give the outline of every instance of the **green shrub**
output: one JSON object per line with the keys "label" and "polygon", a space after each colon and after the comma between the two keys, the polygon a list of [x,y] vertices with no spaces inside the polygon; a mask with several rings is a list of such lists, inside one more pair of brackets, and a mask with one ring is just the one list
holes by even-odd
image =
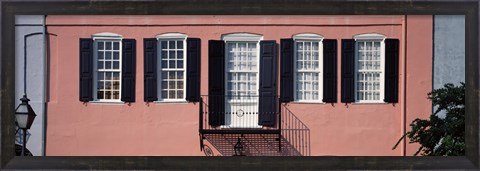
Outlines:
{"label": "green shrub", "polygon": [[[445,84],[443,88],[436,89],[429,93],[428,92],[428,97],[432,102],[436,109],[429,119],[427,120],[417,118],[410,124],[411,130],[401,137],[392,149],[395,149],[401,141],[407,137],[410,139],[409,143],[419,143],[421,146],[414,155],[420,154],[426,156],[461,156],[465,155],[465,84],[460,82],[460,86],[455,86],[450,83],[449,84]],[[437,116],[444,110],[445,116]]]}

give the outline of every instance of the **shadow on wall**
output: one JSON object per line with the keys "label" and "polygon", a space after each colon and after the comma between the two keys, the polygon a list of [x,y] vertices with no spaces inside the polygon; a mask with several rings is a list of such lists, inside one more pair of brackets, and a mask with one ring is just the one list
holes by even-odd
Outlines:
{"label": "shadow on wall", "polygon": [[[301,155],[299,156],[310,156],[310,130],[294,113],[289,110],[285,104],[281,104],[281,117],[282,119],[280,123],[282,124],[281,127],[282,128],[281,133],[282,137],[282,141],[289,142],[290,146],[297,150]],[[286,146],[282,146],[282,150],[283,148]]]}
{"label": "shadow on wall", "polygon": [[[281,113],[282,117],[281,124],[282,129],[280,139],[278,134],[210,134],[204,135],[206,139],[212,146],[204,145],[204,151],[206,156],[230,156],[234,155],[234,146],[237,142],[238,138],[240,138],[244,149],[244,154],[247,156],[310,156],[310,129],[302,122],[284,105],[282,105]],[[218,154],[215,154],[211,148],[215,148]],[[281,144],[281,150],[279,150],[279,144]]]}

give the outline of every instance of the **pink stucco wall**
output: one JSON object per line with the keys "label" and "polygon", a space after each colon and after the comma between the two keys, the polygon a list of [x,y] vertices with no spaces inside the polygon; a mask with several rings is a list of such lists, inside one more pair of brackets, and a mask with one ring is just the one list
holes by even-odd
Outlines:
{"label": "pink stucco wall", "polygon": [[[170,32],[179,32],[202,39],[201,70],[201,94],[208,94],[208,40],[220,40],[222,34],[237,32],[246,32],[262,34],[265,40],[275,40],[279,43],[281,38],[288,38],[297,33],[317,33],[328,39],[337,39],[340,47],[340,39],[351,39],[353,35],[365,33],[379,33],[391,38],[400,38],[399,104],[344,104],[339,102],[334,104],[309,104],[291,103],[287,106],[310,130],[311,155],[355,155],[394,156],[403,155],[405,150],[407,154],[413,154],[418,146],[413,145],[401,146],[395,150],[390,150],[404,131],[406,121],[407,126],[414,118],[427,116],[431,110],[431,103],[425,98],[432,86],[432,16],[248,16],[47,16],[47,31],[57,35],[51,37],[50,48],[48,110],[46,154],[50,156],[116,155],[127,156],[184,155],[205,155],[199,149],[198,122],[198,104],[188,103],[167,104],[143,102],[143,38],[152,38],[161,33]],[[98,32],[113,32],[137,40],[136,103],[120,104],[83,103],[78,100],[79,80],[78,48],[79,38],[88,38]],[[338,48],[338,76],[341,68],[340,48]],[[338,96],[340,100],[340,78],[338,77]]]}
{"label": "pink stucco wall", "polygon": [[[421,117],[427,118],[432,113],[431,102],[427,98],[427,94],[424,92],[428,92],[432,90],[432,64],[433,66],[432,58],[433,36],[432,32],[433,22],[432,16],[408,16],[406,25],[407,31],[406,42],[407,51],[406,53],[407,57],[406,62],[406,86],[406,115],[407,131],[410,130],[409,124],[415,119]],[[408,155],[412,155],[417,151],[420,146],[417,144],[408,144],[406,154]],[[420,59],[413,59],[418,58]]]}

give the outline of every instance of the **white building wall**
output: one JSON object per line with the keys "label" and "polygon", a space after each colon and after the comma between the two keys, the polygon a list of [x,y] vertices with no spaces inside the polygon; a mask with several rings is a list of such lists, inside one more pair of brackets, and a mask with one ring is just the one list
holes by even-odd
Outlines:
{"label": "white building wall", "polygon": [[[45,56],[44,39],[42,34],[27,37],[27,47],[26,45],[27,57],[27,95],[30,100],[30,104],[37,115],[31,128],[27,134],[27,149],[35,156],[44,156],[44,111],[45,107],[44,102],[45,96],[44,89],[45,77],[44,68]],[[15,17],[15,52],[16,56],[15,67],[15,98],[17,99],[15,108],[20,103],[19,99],[23,96],[24,90],[24,71],[24,36],[31,33],[43,32],[44,15],[20,15]],[[21,131],[18,131],[16,138],[16,143],[22,145],[22,140]]]}
{"label": "white building wall", "polygon": [[465,16],[461,15],[434,15],[434,57],[433,74],[434,72],[433,81],[433,89],[442,88],[445,83],[452,83],[458,86],[460,82],[465,82]]}

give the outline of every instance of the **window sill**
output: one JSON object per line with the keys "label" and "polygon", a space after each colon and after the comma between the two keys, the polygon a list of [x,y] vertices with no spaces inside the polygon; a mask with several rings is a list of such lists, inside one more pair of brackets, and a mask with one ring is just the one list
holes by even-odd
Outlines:
{"label": "window sill", "polygon": [[108,104],[119,105],[126,104],[125,102],[121,101],[91,101],[88,103],[97,104]]}
{"label": "window sill", "polygon": [[188,104],[189,102],[185,100],[180,100],[182,101],[154,101],[155,104]]}
{"label": "window sill", "polygon": [[368,104],[366,105],[371,104],[389,104],[389,103],[381,101],[382,102],[353,102],[349,104],[357,105]]}
{"label": "window sill", "polygon": [[289,103],[294,104],[329,104],[321,101],[315,102],[317,101],[293,101]]}

